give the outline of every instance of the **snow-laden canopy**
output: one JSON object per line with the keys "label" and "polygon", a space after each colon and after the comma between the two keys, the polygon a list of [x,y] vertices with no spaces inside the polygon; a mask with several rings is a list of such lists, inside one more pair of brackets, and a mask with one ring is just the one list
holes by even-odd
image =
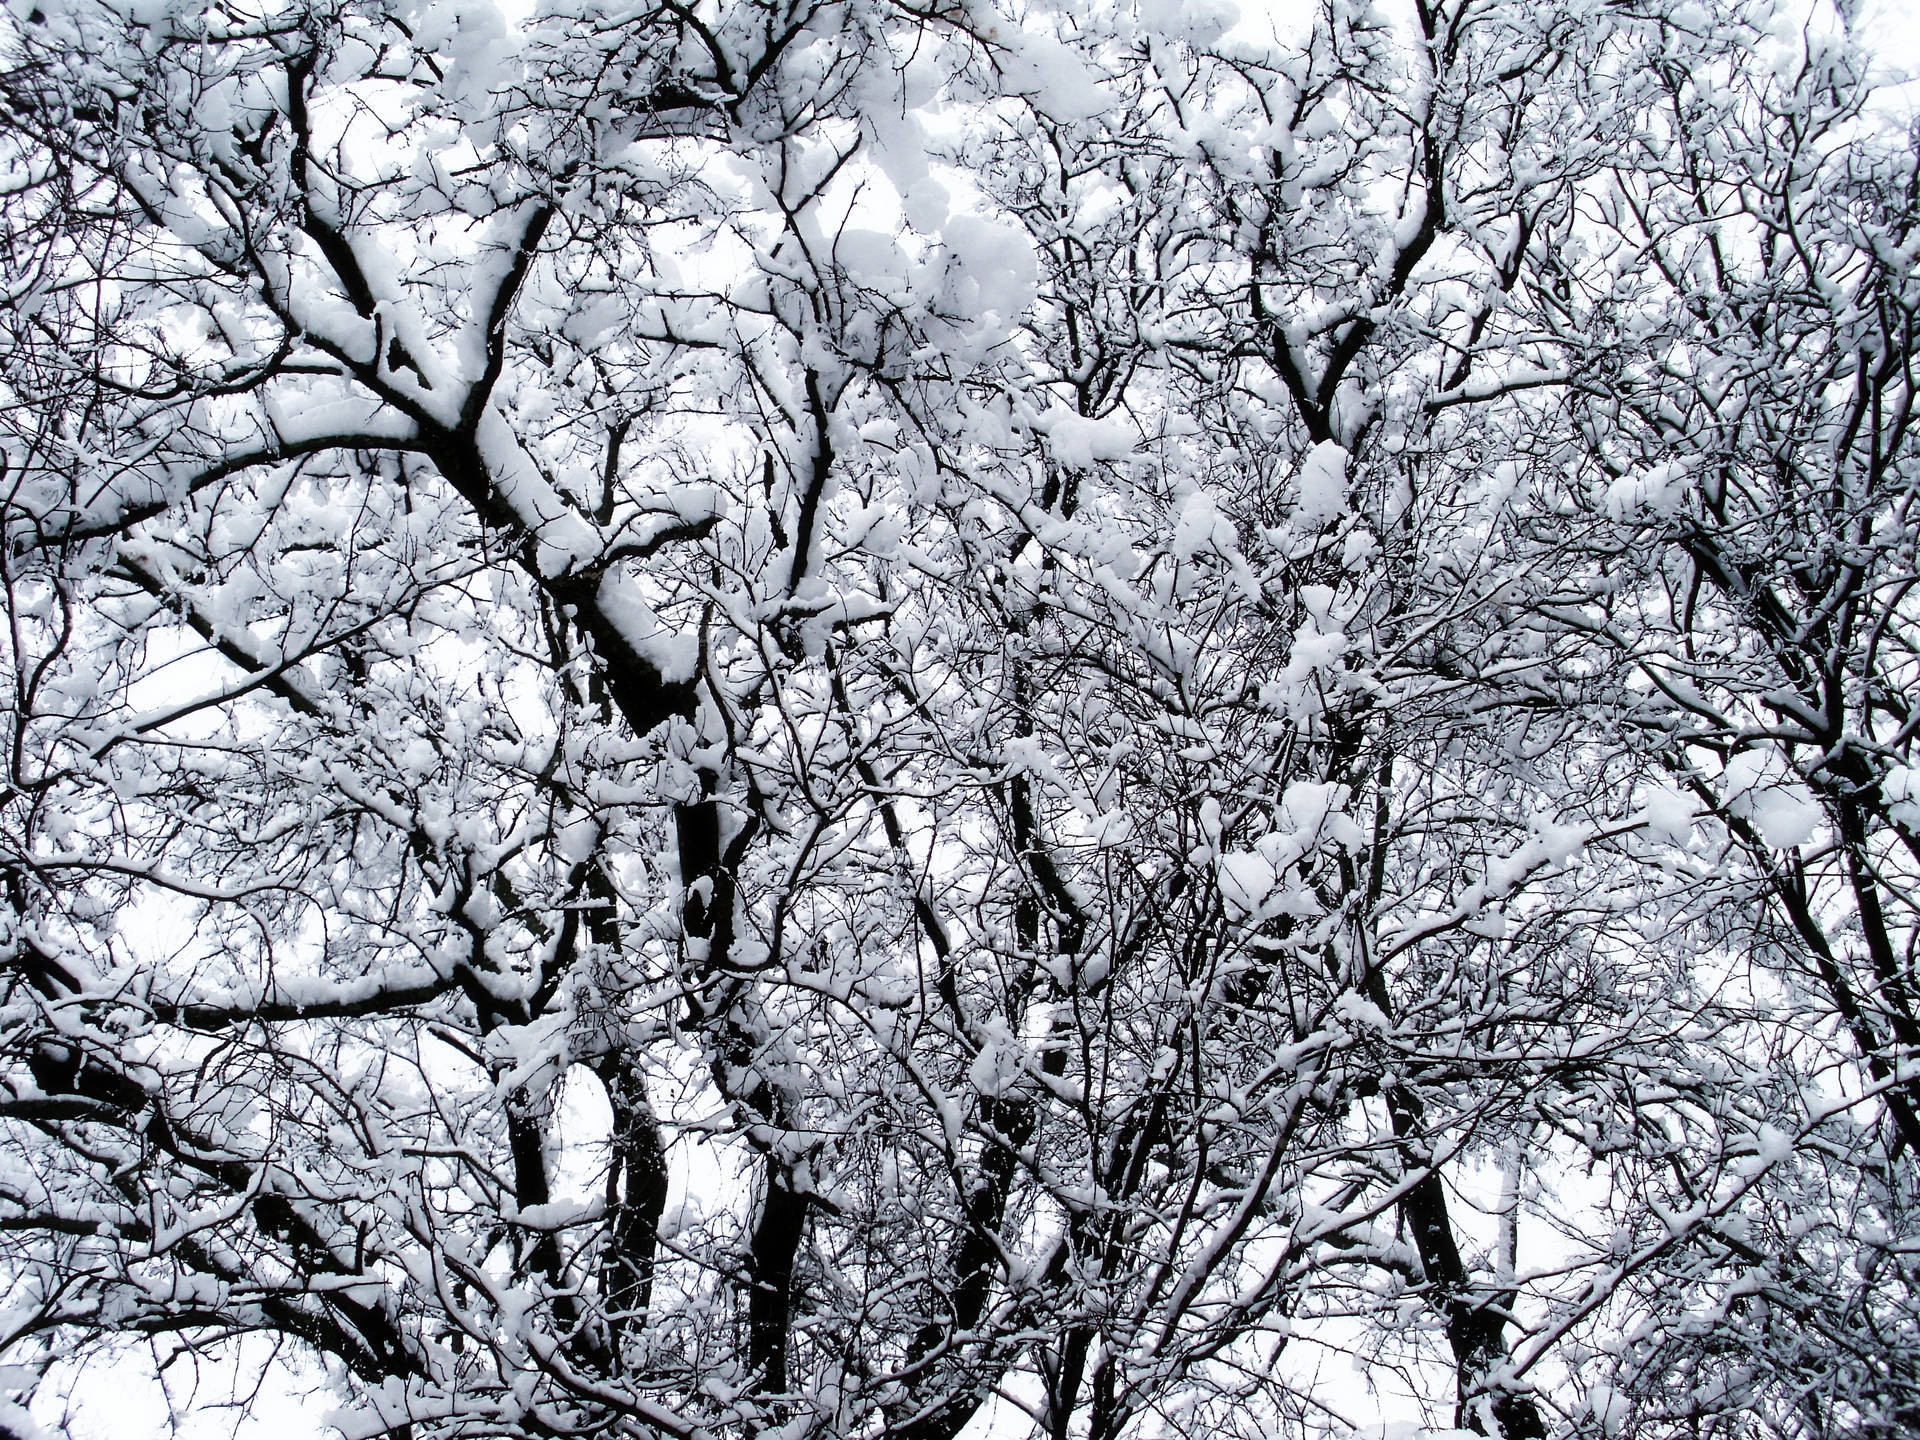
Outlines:
{"label": "snow-laden canopy", "polygon": [[1913,397],[1920,180],[1844,13],[1736,0],[1332,0],[1281,25],[1203,5],[904,0],[546,0],[522,14],[448,0],[13,0],[0,36],[0,737],[0,1431],[50,1422],[80,1360],[256,1379],[284,1356],[344,1436],[1107,1440],[1342,1433],[1391,1419],[1509,1436],[1894,1436],[1919,1426],[1920,721]]}

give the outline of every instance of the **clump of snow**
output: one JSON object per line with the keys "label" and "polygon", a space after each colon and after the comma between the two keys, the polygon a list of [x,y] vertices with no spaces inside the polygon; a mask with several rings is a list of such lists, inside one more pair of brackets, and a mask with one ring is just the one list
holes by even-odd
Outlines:
{"label": "clump of snow", "polygon": [[1586,1398],[1587,1409],[1593,1420],[1598,1423],[1604,1434],[1610,1437],[1621,1433],[1631,1409],[1629,1399],[1605,1382],[1595,1382],[1588,1387]]}
{"label": "clump of snow", "polygon": [[1183,39],[1199,47],[1211,46],[1229,32],[1240,19],[1240,8],[1230,0],[1140,0],[1139,8],[1140,18],[1146,26],[1170,39]]}
{"label": "clump of snow", "polygon": [[1897,824],[1909,829],[1920,829],[1920,772],[1901,764],[1895,764],[1881,780],[1881,790],[1888,803],[1888,817]]}
{"label": "clump of snow", "polygon": [[1001,29],[1000,38],[1004,47],[996,62],[1008,92],[1023,96],[1041,113],[1058,122],[1070,123],[1110,112],[1114,102],[1095,75],[1075,52],[1052,36],[1029,31]]}
{"label": "clump of snow", "polygon": [[834,242],[833,257],[852,280],[878,290],[888,291],[903,285],[911,268],[908,258],[894,236],[876,230],[857,227],[849,227],[840,231]]}
{"label": "clump of snow", "polygon": [[990,1035],[969,1066],[969,1082],[979,1094],[992,1098],[1003,1098],[1018,1089],[1025,1078],[1027,1053],[1016,1037],[1002,1031]]}
{"label": "clump of snow", "polygon": [[1643,512],[1655,515],[1670,515],[1678,509],[1690,488],[1690,473],[1688,467],[1679,463],[1666,463],[1644,471],[1634,470],[1612,481],[1607,490],[1604,503],[1610,518],[1624,520]]}
{"label": "clump of snow", "polygon": [[1260,855],[1250,852],[1235,852],[1219,856],[1218,867],[1220,891],[1229,911],[1244,919],[1265,919],[1261,912],[1277,878],[1271,865]]}
{"label": "clump of snow", "polygon": [[1220,854],[1217,867],[1222,899],[1235,917],[1258,923],[1283,914],[1309,918],[1323,910],[1308,888],[1288,878],[1304,857],[1331,843],[1354,851],[1364,844],[1364,833],[1343,808],[1350,797],[1349,787],[1335,783],[1296,782],[1287,788],[1275,819],[1275,828],[1255,841],[1251,850]]}
{"label": "clump of snow", "polygon": [[941,235],[952,265],[949,274],[949,302],[960,315],[981,320],[991,313],[1007,323],[1022,315],[1037,297],[1038,264],[1032,241],[1023,230],[984,217],[964,214],[949,218]]}
{"label": "clump of snow", "polygon": [[698,668],[698,638],[694,633],[680,634],[670,629],[644,598],[636,581],[614,568],[603,577],[598,592],[599,607],[637,653],[657,670],[663,683],[676,684],[692,680]]}
{"label": "clump of snow", "polygon": [[1392,1022],[1376,1003],[1355,992],[1347,991],[1337,997],[1332,1008],[1335,1015],[1355,1029],[1387,1033],[1393,1029]]}
{"label": "clump of snow", "polygon": [[1296,475],[1296,500],[1291,519],[1297,527],[1307,530],[1319,530],[1346,512],[1350,454],[1342,447],[1328,440],[1317,445],[1303,460]]}
{"label": "clump of snow", "polygon": [[1741,751],[1726,762],[1722,777],[1725,807],[1729,813],[1748,822],[1766,845],[1784,850],[1804,845],[1812,838],[1823,817],[1819,805],[1776,748],[1769,746]]}
{"label": "clump of snow", "polygon": [[1083,468],[1097,461],[1111,461],[1125,458],[1137,448],[1137,438],[1130,426],[1117,416],[1100,418],[1084,417],[1064,408],[1054,408],[1045,413],[1034,426],[1046,434],[1055,459],[1069,468]]}
{"label": "clump of snow", "polygon": [[450,60],[440,89],[467,113],[476,116],[493,107],[496,98],[505,88],[516,47],[506,19],[498,5],[470,0],[432,0],[413,9],[414,47],[421,52],[442,54]]}
{"label": "clump of snow", "polygon": [[1236,540],[1232,526],[1211,496],[1203,491],[1196,490],[1188,496],[1183,503],[1169,546],[1171,553],[1183,560],[1191,560],[1196,553],[1215,551],[1223,546],[1231,547]]}
{"label": "clump of snow", "polygon": [[1309,617],[1296,629],[1287,664],[1279,677],[1263,686],[1261,698],[1264,705],[1284,711],[1297,721],[1319,713],[1322,704],[1321,687],[1332,679],[1349,647],[1349,637],[1323,613],[1317,615],[1310,612]]}
{"label": "clump of snow", "polygon": [[1169,551],[1178,560],[1189,562],[1197,555],[1210,554],[1224,561],[1238,589],[1249,599],[1257,599],[1261,593],[1260,583],[1240,550],[1236,527],[1210,494],[1196,489],[1184,497],[1169,543]]}
{"label": "clump of snow", "polygon": [[902,194],[902,212],[909,226],[923,234],[937,233],[947,222],[951,206],[951,196],[947,187],[935,178],[928,176],[911,183]]}
{"label": "clump of snow", "polygon": [[1698,806],[1694,797],[1669,786],[1657,785],[1649,788],[1643,798],[1643,827],[1648,838],[1682,846],[1686,845],[1691,837]]}

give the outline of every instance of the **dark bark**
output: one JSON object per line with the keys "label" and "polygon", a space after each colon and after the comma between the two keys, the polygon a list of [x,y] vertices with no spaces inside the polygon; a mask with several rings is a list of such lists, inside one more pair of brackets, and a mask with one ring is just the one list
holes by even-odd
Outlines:
{"label": "dark bark", "polygon": [[1402,1199],[1400,1210],[1414,1239],[1428,1286],[1445,1319],[1445,1331],[1453,1358],[1458,1396],[1456,1426],[1510,1440],[1545,1440],[1548,1431],[1535,1399],[1490,1381],[1507,1360],[1505,1298],[1474,1283],[1463,1260],[1450,1219],[1445,1187],[1422,1138],[1423,1108],[1417,1096],[1405,1085],[1385,1088],[1392,1125],[1406,1163],[1427,1170]]}
{"label": "dark bark", "polygon": [[608,1242],[601,1269],[601,1289],[609,1326],[616,1337],[644,1319],[651,1300],[658,1243],[658,1228],[668,1197],[667,1160],[657,1121],[646,1096],[642,1075],[622,1055],[605,1058],[597,1071],[605,1087],[612,1112],[611,1153],[607,1182]]}

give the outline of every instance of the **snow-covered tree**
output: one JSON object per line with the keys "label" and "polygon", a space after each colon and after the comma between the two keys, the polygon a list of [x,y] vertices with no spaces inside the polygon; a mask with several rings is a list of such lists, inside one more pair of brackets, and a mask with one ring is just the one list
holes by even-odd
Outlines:
{"label": "snow-covered tree", "polygon": [[283,1351],[318,1369],[348,1436],[1087,1436],[1303,1433],[1370,1419],[1320,1368],[1343,1351],[1431,1423],[1492,1434],[1895,1435],[1920,1415],[1914,913],[1920,809],[1909,613],[1916,153],[1878,98],[1842,13],[1743,3],[1329,3],[1268,25],[1211,4],[996,7],[987,0],[545,0],[522,17],[461,3],[19,0],[0,45],[6,789],[0,800],[0,1219],[7,1381],[21,1399],[81,1353],[247,1368]]}

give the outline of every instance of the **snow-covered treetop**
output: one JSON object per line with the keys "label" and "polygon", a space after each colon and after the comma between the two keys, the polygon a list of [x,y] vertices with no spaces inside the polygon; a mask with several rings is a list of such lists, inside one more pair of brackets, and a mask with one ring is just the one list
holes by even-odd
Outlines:
{"label": "snow-covered treetop", "polygon": [[[1916,149],[1890,122],[1850,12],[1746,2],[1333,1],[1269,22],[1220,4],[1000,5],[984,0],[645,0],[632,4],[13,2],[0,33],[0,544],[6,767],[0,799],[0,1431],[51,1423],[80,1361],[286,1384],[282,1354],[344,1436],[935,1439],[1029,1428],[1051,1440],[1353,1432],[1398,1421],[1502,1435],[1895,1435],[1920,1416],[1913,1167],[1920,1152],[1920,718],[1913,551]],[[1356,1356],[1377,1405],[1326,1366]]]}

